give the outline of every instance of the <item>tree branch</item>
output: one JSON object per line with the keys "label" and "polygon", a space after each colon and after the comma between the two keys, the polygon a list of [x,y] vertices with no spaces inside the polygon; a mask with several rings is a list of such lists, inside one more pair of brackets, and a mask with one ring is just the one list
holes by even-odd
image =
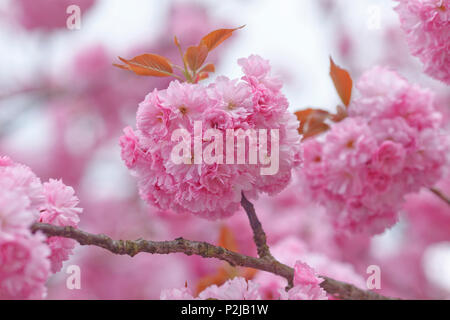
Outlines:
{"label": "tree branch", "polygon": [[443,192],[438,189],[434,188],[430,188],[431,193],[432,192],[445,202],[449,205],[450,205],[450,198],[446,196]]}
{"label": "tree branch", "polygon": [[254,241],[257,247],[258,257],[263,258],[274,259],[270,252],[267,242],[266,235],[259,220],[257,216],[253,205],[245,196],[242,191],[241,205],[246,212],[249,219],[250,224],[253,231],[253,235]]}
{"label": "tree branch", "polygon": [[[107,236],[102,234],[93,234],[68,226],[64,227],[41,223],[34,223],[31,228],[33,232],[41,231],[49,237],[54,236],[64,237],[74,239],[81,245],[92,245],[101,247],[113,253],[123,255],[128,255],[132,257],[141,252],[156,254],[183,253],[187,255],[197,255],[207,258],[216,258],[227,262],[233,266],[237,266],[248,267],[272,273],[278,275],[287,279],[288,283],[292,284],[294,273],[293,269],[273,259],[257,258],[244,255],[205,242],[193,241],[180,238],[170,241],[150,241],[141,239],[135,240],[114,240]],[[324,280],[321,285],[328,293],[342,299],[392,299],[377,294],[377,293],[362,290],[352,285],[328,278],[323,276]]]}

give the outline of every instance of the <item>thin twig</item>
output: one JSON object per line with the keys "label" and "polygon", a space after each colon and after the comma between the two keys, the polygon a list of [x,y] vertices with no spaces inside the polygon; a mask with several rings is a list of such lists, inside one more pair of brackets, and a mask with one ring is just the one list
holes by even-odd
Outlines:
{"label": "thin twig", "polygon": [[274,259],[270,252],[267,242],[266,235],[259,220],[257,216],[253,205],[245,196],[242,191],[241,205],[244,209],[248,216],[251,227],[253,231],[254,241],[256,245],[259,258],[263,258]]}
{"label": "thin twig", "polygon": [[446,196],[443,192],[436,188],[430,188],[431,193],[432,192],[445,202],[449,205],[450,205],[450,198]]}
{"label": "thin twig", "polygon": [[[187,255],[197,255],[207,258],[215,258],[225,261],[234,266],[248,267],[272,273],[287,279],[288,283],[292,283],[294,273],[293,269],[273,259],[257,258],[244,255],[205,242],[193,241],[180,238],[170,241],[126,240],[114,240],[107,236],[102,234],[93,234],[68,226],[64,227],[41,223],[34,223],[31,228],[33,232],[41,231],[49,237],[54,236],[64,237],[74,239],[81,245],[92,245],[101,247],[115,254],[134,256],[141,252],[156,254],[183,253]],[[367,300],[378,299],[391,299],[370,291],[364,291],[352,285],[325,277],[322,278],[326,279],[320,284],[328,293],[342,299],[363,299]]]}

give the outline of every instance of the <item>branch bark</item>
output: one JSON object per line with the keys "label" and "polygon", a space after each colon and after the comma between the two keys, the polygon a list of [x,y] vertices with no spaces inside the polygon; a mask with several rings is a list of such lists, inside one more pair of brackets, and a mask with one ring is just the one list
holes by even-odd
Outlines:
{"label": "branch bark", "polygon": [[[193,241],[180,238],[170,241],[152,241],[140,239],[136,240],[114,240],[107,236],[102,234],[93,234],[68,226],[64,227],[41,223],[34,223],[31,228],[33,232],[40,231],[50,237],[55,236],[70,238],[75,240],[81,245],[94,245],[105,249],[115,254],[134,256],[139,253],[144,252],[154,254],[182,253],[188,255],[197,255],[207,258],[216,258],[227,262],[233,266],[237,266],[248,267],[272,273],[285,278],[290,283],[292,283],[294,272],[292,268],[281,263],[274,259],[261,258],[257,258],[244,255],[205,242]],[[392,299],[380,295],[374,292],[362,290],[352,285],[345,283],[326,277],[321,277],[325,280],[320,284],[328,293],[342,299],[362,299],[366,300],[381,299]]]}
{"label": "branch bark", "polygon": [[250,224],[253,231],[253,237],[257,248],[258,256],[262,258],[274,259],[270,252],[270,250],[267,244],[267,240],[266,235],[259,220],[257,216],[253,205],[245,196],[242,191],[241,205],[246,212],[249,219]]}

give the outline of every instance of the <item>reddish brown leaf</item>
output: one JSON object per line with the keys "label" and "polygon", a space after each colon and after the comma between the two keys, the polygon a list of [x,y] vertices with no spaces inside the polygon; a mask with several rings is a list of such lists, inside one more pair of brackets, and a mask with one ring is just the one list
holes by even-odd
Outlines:
{"label": "reddish brown leaf", "polygon": [[174,37],[174,42],[176,46],[176,47],[181,48],[180,44],[177,37],[175,35]]}
{"label": "reddish brown leaf", "polygon": [[331,127],[327,124],[322,122],[323,123],[317,123],[312,126],[308,127],[308,129],[303,135],[303,140],[308,138],[319,134],[329,130],[330,128]]}
{"label": "reddish brown leaf", "polygon": [[248,280],[250,280],[254,278],[258,272],[258,270],[257,269],[249,268],[244,268],[241,272],[242,277],[243,277]]}
{"label": "reddish brown leaf", "polygon": [[220,267],[215,274],[203,276],[204,277],[200,278],[198,282],[196,287],[195,294],[197,295],[201,292],[208,287],[212,285],[216,285],[219,286],[226,282],[230,277],[229,271],[228,269],[224,267]]}
{"label": "reddish brown leaf", "polygon": [[130,70],[130,68],[126,65],[114,64],[112,65],[121,69],[128,70]]}
{"label": "reddish brown leaf", "polygon": [[336,65],[330,56],[330,75],[333,81],[335,87],[341,100],[345,106],[348,106],[350,102],[352,90],[352,85],[353,81],[348,71]]}
{"label": "reddish brown leaf", "polygon": [[[119,59],[127,65],[125,67],[139,75],[150,76],[163,77],[172,76],[173,70],[170,61],[166,58],[162,56],[154,54],[142,54],[129,60],[119,57]],[[123,67],[120,68],[124,69]]]}
{"label": "reddish brown leaf", "polygon": [[228,227],[223,225],[222,227],[221,225],[220,232],[218,242],[218,246],[220,246],[229,250],[237,252],[237,242],[234,235],[232,230]]}
{"label": "reddish brown leaf", "polygon": [[[227,280],[240,275],[241,272],[239,268],[230,266],[226,264],[222,265],[224,266],[219,267],[217,271],[213,274],[202,277],[197,284],[196,289],[196,295],[205,289],[205,288],[214,284],[219,286],[223,284]],[[218,245],[231,251],[238,252],[237,247],[237,242],[234,235],[232,230],[228,227],[223,225],[220,229],[219,237],[218,241]],[[249,276],[252,275],[249,271]]]}
{"label": "reddish brown leaf", "polygon": [[336,114],[331,115],[330,118],[333,122],[339,122],[346,118],[348,115],[347,110],[345,107],[338,105]]}
{"label": "reddish brown leaf", "polygon": [[317,123],[323,122],[329,115],[329,114],[326,110],[308,108],[308,109],[303,110],[295,112],[295,114],[300,123],[299,130],[300,133],[303,133],[305,127],[312,124]]}
{"label": "reddish brown leaf", "polygon": [[188,47],[184,55],[184,58],[189,67],[192,71],[196,71],[202,66],[205,61],[208,54],[208,48],[205,44],[201,44],[198,46],[192,46]]}
{"label": "reddish brown leaf", "polygon": [[220,44],[231,36],[233,32],[244,27],[245,25],[242,26],[237,28],[231,29],[220,29],[213,31],[201,39],[200,45],[201,44],[207,45],[208,51],[212,51],[215,48]]}
{"label": "reddish brown leaf", "polygon": [[300,134],[303,134],[305,125],[308,120],[309,115],[313,112],[313,109],[309,108],[307,109],[298,111],[294,113],[297,117],[300,123],[298,130]]}
{"label": "reddish brown leaf", "polygon": [[210,63],[206,64],[200,71],[201,72],[215,72],[215,68],[214,64]]}
{"label": "reddish brown leaf", "polygon": [[324,121],[331,115],[327,111],[318,109],[307,108],[309,109],[302,110],[295,113],[295,114],[300,122],[300,125],[298,129],[299,133],[303,135],[303,139],[307,138],[325,131],[329,129],[329,127]]}
{"label": "reddish brown leaf", "polygon": [[200,72],[197,76],[196,82],[206,79],[210,76],[209,75],[207,72]]}

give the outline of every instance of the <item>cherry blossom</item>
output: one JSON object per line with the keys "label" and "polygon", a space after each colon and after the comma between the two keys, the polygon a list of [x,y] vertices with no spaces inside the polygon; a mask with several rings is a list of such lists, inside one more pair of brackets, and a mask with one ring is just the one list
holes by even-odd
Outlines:
{"label": "cherry blossom", "polygon": [[404,31],[412,54],[420,58],[424,66],[424,71],[429,75],[450,85],[450,58],[448,53],[450,49],[450,28],[449,24],[450,18],[450,2],[447,0],[396,0],[399,2],[396,9],[399,16],[402,28]]}

